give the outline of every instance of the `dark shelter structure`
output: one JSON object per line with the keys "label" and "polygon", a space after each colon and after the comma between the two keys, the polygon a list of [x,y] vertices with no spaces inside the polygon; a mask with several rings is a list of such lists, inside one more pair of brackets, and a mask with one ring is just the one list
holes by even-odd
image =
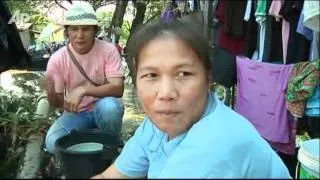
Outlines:
{"label": "dark shelter structure", "polygon": [[12,15],[8,7],[5,2],[6,1],[0,1],[0,73],[9,69],[13,68],[18,69],[22,69],[27,68],[31,66],[31,58],[28,54],[26,50],[24,49],[23,44],[20,38],[17,27],[16,27],[15,23],[8,24],[9,21],[12,16]]}

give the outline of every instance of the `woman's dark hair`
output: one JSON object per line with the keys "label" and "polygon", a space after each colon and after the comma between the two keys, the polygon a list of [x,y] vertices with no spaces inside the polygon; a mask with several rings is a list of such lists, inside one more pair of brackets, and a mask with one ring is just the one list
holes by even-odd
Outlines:
{"label": "woman's dark hair", "polygon": [[128,52],[130,57],[133,58],[134,66],[133,79],[135,84],[136,73],[139,60],[139,55],[141,51],[148,43],[157,38],[163,36],[167,36],[168,32],[171,36],[172,35],[185,43],[192,48],[202,62],[204,66],[207,73],[210,73],[211,69],[211,63],[209,55],[210,49],[209,44],[207,40],[204,36],[202,27],[197,24],[188,21],[174,20],[171,22],[164,22],[157,20],[143,25],[136,30],[130,39],[128,45]]}

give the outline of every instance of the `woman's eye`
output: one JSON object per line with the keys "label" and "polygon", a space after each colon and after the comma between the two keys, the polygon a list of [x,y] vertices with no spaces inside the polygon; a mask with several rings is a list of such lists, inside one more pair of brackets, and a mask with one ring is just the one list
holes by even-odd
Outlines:
{"label": "woman's eye", "polygon": [[178,75],[178,77],[185,77],[189,75],[191,75],[191,73],[189,72],[179,72]]}
{"label": "woman's eye", "polygon": [[157,77],[156,76],[156,74],[154,73],[148,73],[150,74],[146,74],[141,77],[144,78],[148,78],[149,79]]}

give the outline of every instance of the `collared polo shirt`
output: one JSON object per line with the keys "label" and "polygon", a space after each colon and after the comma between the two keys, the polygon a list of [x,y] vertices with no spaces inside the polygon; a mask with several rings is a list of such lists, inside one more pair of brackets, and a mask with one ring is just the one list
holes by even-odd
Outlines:
{"label": "collared polo shirt", "polygon": [[163,178],[263,178],[286,178],[290,177],[288,170],[277,154],[272,149],[269,145],[259,134],[248,120],[220,102],[212,91],[208,96],[208,100],[206,108],[199,121],[192,126],[188,131],[168,141],[167,134],[157,128],[147,116],[133,135],[129,140],[115,162],[115,167],[118,171],[127,176],[134,177]]}

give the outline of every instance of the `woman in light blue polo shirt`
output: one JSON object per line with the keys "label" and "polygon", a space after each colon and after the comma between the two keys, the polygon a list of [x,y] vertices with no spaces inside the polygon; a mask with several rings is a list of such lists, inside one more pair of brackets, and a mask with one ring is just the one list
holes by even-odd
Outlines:
{"label": "woman in light blue polo shirt", "polygon": [[209,91],[211,66],[207,41],[202,34],[202,30],[195,25],[185,22],[175,21],[170,23],[153,22],[142,27],[134,34],[130,42],[129,51],[136,61],[136,71],[135,77],[138,96],[146,115],[144,120],[135,133],[125,145],[121,153],[112,165],[103,172],[92,178],[228,178],[291,178],[285,165],[279,157],[248,120],[220,102],[213,92]]}

